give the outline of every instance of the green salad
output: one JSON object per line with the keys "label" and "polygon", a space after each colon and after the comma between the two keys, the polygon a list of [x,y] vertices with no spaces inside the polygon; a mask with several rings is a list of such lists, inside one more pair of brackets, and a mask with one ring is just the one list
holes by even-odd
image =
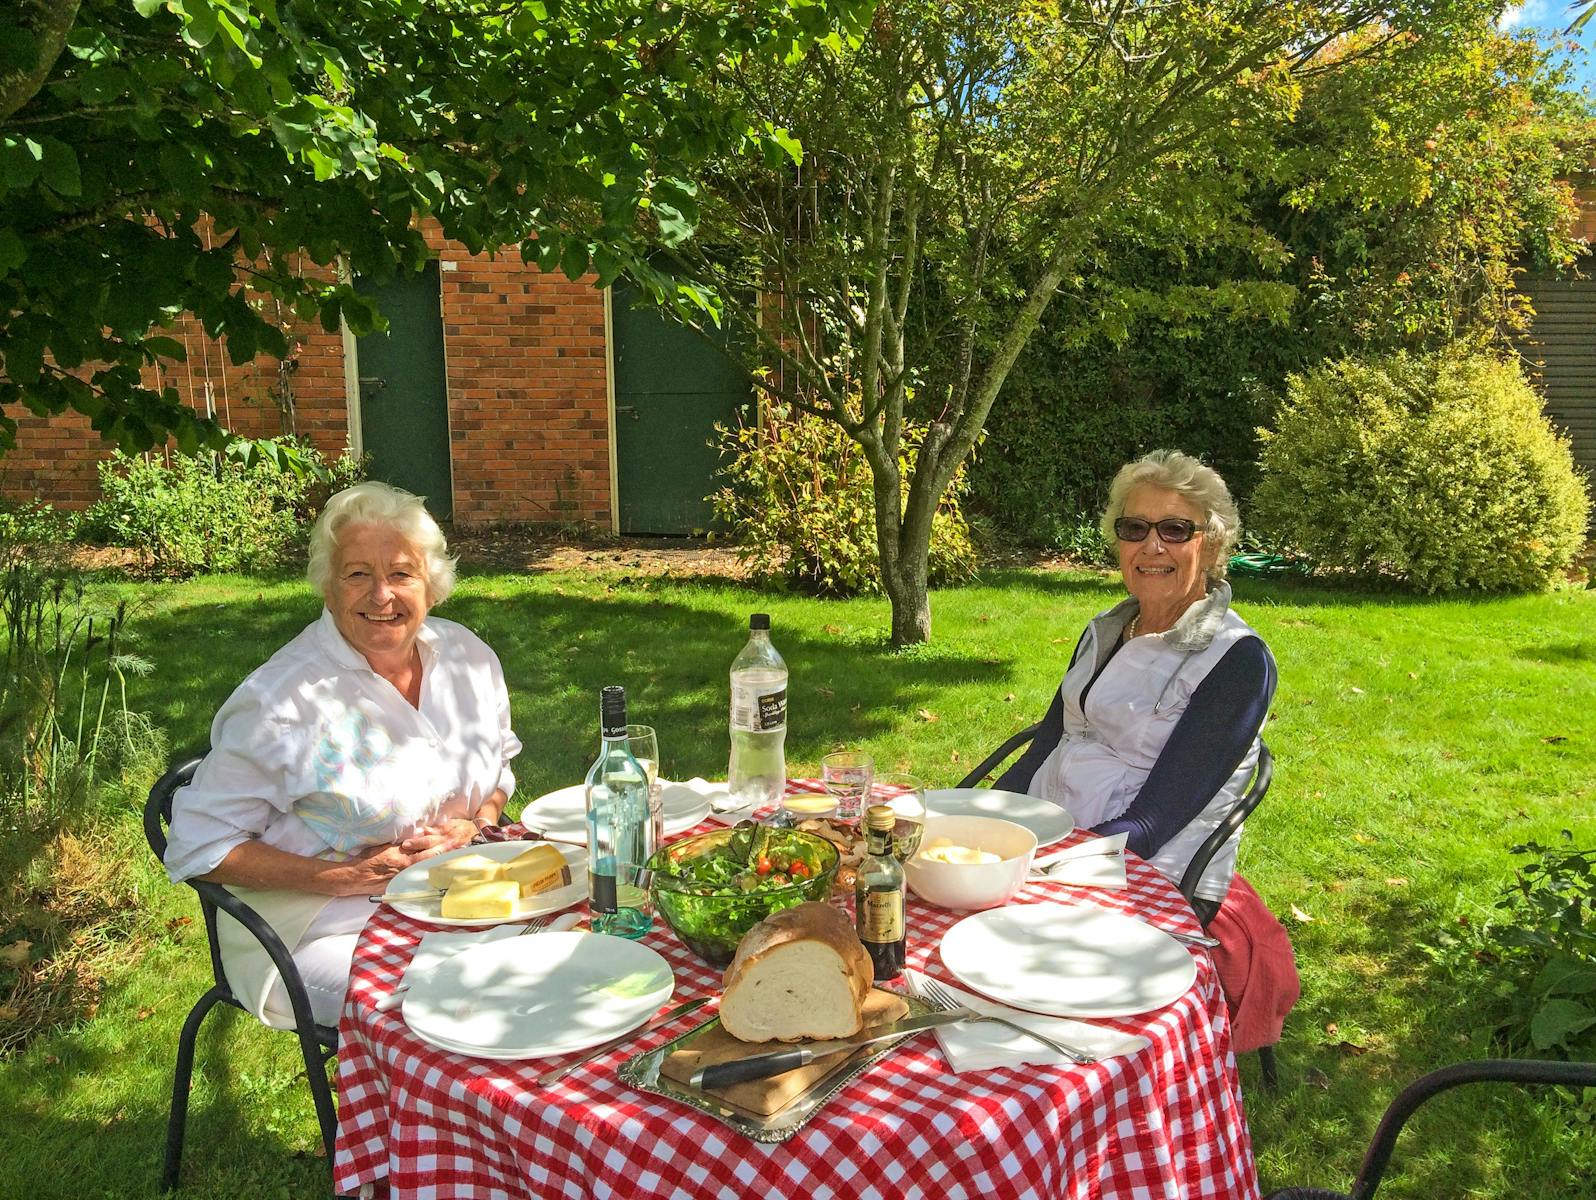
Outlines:
{"label": "green salad", "polygon": [[656,908],[685,944],[714,966],[729,963],[742,936],[767,915],[809,900],[826,899],[839,862],[836,848],[823,839],[800,831],[745,822],[734,828],[695,836],[660,849],[650,862]]}

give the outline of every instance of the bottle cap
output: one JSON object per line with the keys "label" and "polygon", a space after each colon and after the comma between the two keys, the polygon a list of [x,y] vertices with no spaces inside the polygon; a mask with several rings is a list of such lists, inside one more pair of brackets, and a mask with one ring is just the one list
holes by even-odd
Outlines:
{"label": "bottle cap", "polygon": [[624,736],[627,720],[627,705],[624,687],[617,685],[608,685],[601,690],[601,724],[603,736],[608,737]]}
{"label": "bottle cap", "polygon": [[896,812],[888,805],[873,805],[868,808],[866,815],[866,828],[875,831],[891,831],[896,824]]}
{"label": "bottle cap", "polygon": [[756,631],[761,630],[768,631],[770,628],[770,618],[768,614],[762,613],[755,613],[750,616],[749,628]]}

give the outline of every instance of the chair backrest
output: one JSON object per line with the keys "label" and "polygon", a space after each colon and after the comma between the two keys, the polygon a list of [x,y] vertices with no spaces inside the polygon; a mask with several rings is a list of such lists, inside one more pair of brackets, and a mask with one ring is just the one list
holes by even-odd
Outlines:
{"label": "chair backrest", "polygon": [[972,788],[977,786],[1000,766],[1017,750],[1029,744],[1035,737],[1040,727],[1040,722],[1012,735],[976,767],[963,778],[958,786],[962,788]]}
{"label": "chair backrest", "polygon": [[[269,924],[254,909],[222,885],[196,878],[184,881],[198,893],[205,922],[215,984],[229,1003],[238,1004],[226,979],[217,931],[218,911],[224,911],[246,928],[260,943],[282,975],[296,1027],[314,1033],[324,1041],[335,1038],[335,1030],[314,1025],[307,993],[289,950]],[[171,767],[152,788],[142,813],[146,837],[157,858],[164,861],[173,800],[176,791],[191,781],[204,755],[186,757]]]}
{"label": "chair backrest", "polygon": [[1267,745],[1260,738],[1258,758],[1249,788],[1196,852],[1181,879],[1179,889],[1189,902],[1196,906],[1195,890],[1214,855],[1241,827],[1244,822],[1266,795],[1272,780],[1273,756]]}
{"label": "chair backrest", "polygon": [[[1463,1084],[1483,1082],[1500,1082],[1528,1085],[1596,1086],[1596,1063],[1547,1060],[1478,1060],[1455,1064],[1424,1075],[1402,1091],[1388,1107],[1376,1131],[1347,1200],[1372,1200],[1391,1158],[1396,1141],[1405,1123],[1422,1104],[1437,1094]],[[1341,1198],[1342,1194],[1319,1189],[1289,1188],[1271,1193],[1270,1200],[1317,1200],[1321,1198]]]}

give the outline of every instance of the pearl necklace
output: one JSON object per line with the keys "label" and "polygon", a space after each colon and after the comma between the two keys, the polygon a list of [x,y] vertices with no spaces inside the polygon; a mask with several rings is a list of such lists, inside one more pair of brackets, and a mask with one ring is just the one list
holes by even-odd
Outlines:
{"label": "pearl necklace", "polygon": [[1139,610],[1127,625],[1125,630],[1126,640],[1134,639],[1138,634],[1141,614]]}

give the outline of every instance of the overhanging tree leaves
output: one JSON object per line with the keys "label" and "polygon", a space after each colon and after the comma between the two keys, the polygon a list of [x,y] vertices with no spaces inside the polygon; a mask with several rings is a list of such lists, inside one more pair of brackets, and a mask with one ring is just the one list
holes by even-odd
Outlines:
{"label": "overhanging tree leaves", "polygon": [[[800,138],[806,155],[796,168],[770,149],[759,168],[727,159],[708,178],[700,236],[674,249],[682,268],[715,284],[749,338],[755,364],[772,364],[761,384],[784,402],[836,421],[861,444],[873,470],[878,550],[896,646],[925,641],[932,630],[925,577],[932,515],[955,469],[975,446],[1009,370],[1056,294],[1084,296],[1104,326],[1149,311],[1193,317],[1219,312],[1284,315],[1292,289],[1267,280],[1180,286],[1160,293],[1114,286],[1098,265],[1110,244],[1152,239],[1170,253],[1227,246],[1279,267],[1287,252],[1248,215],[1244,197],[1279,158],[1279,131],[1292,120],[1306,76],[1343,69],[1363,55],[1422,53],[1426,41],[1485,29],[1495,10],[1477,1],[1401,4],[1196,0],[1131,5],[1118,0],[885,0],[856,48],[821,47],[779,68],[747,63],[723,82],[737,103]],[[903,421],[912,414],[931,428],[906,478],[898,466]],[[1357,36],[1356,51],[1328,53]]]}
{"label": "overhanging tree leaves", "polygon": [[[127,449],[145,449],[172,434],[185,449],[223,444],[226,431],[185,406],[175,389],[146,386],[145,367],[182,356],[182,345],[160,331],[187,310],[240,361],[290,350],[284,326],[296,320],[368,330],[377,316],[335,267],[380,280],[420,265],[427,251],[414,219],[429,212],[474,252],[518,242],[524,256],[576,278],[591,268],[606,283],[638,262],[640,235],[659,228],[692,229],[695,166],[711,153],[735,155],[782,142],[786,134],[754,125],[699,80],[757,58],[781,59],[849,29],[867,6],[859,0],[792,0],[756,5],[730,0],[181,0],[25,0],[0,14],[0,454],[14,443],[18,405],[42,415],[78,409],[105,438]],[[710,305],[709,298],[650,272],[645,281],[666,302]]]}

